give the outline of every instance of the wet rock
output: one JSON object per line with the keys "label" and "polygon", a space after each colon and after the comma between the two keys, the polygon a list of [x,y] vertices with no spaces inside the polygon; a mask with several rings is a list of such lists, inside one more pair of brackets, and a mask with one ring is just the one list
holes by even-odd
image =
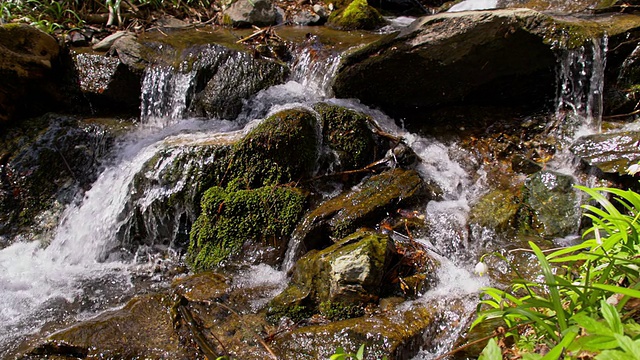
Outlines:
{"label": "wet rock", "polygon": [[250,27],[253,25],[261,27],[264,26],[276,25],[277,11],[271,0],[238,0],[223,12],[223,23],[236,27]]}
{"label": "wet rock", "polygon": [[[7,128],[0,138],[0,214],[0,234],[12,233],[22,227],[33,226],[31,233],[37,233],[43,230],[35,226],[39,216],[44,210],[57,209],[71,202],[79,190],[89,187],[97,177],[102,158],[107,154],[114,137],[106,128],[96,124],[84,124],[74,118],[52,115],[47,115],[40,118],[25,120],[16,126]],[[55,220],[52,225],[46,222],[41,226],[54,226]]]}
{"label": "wet rock", "polygon": [[329,146],[336,156],[335,162],[337,163],[333,170],[338,171],[349,170],[361,168],[371,163],[377,158],[376,154],[383,154],[387,149],[378,145],[370,126],[371,118],[361,113],[343,107],[322,103],[314,105],[314,109],[319,113],[322,119],[323,127],[323,142]]}
{"label": "wet rock", "polygon": [[[316,25],[320,24],[323,19],[319,14],[307,10],[303,10],[292,16],[292,22],[297,25],[303,26]],[[326,17],[324,20],[326,21]]]}
{"label": "wet rock", "polygon": [[231,281],[226,277],[220,274],[211,272],[204,272],[175,280],[172,285],[174,293],[185,298],[186,301],[191,302],[199,302],[214,301],[227,293],[230,289],[229,282]]}
{"label": "wet rock", "polygon": [[555,238],[575,234],[578,230],[581,216],[579,195],[573,187],[574,181],[571,176],[551,171],[541,171],[527,178],[523,191],[525,206],[530,219],[523,218],[523,230],[545,238]]}
{"label": "wet rock", "polygon": [[498,232],[513,231],[517,226],[517,215],[522,203],[522,196],[519,191],[513,190],[494,190],[481,197],[478,201],[472,208],[469,214],[469,223],[496,230]]}
{"label": "wet rock", "polygon": [[311,175],[318,159],[321,140],[319,132],[319,125],[314,115],[306,109],[291,109],[279,112],[266,119],[235,145],[229,161],[229,170],[225,178],[224,183],[235,189],[249,189],[298,181]]}
{"label": "wet rock", "polygon": [[[447,106],[470,105],[492,105],[498,102],[524,107],[543,106],[555,96],[556,46],[577,47],[603,34],[605,28],[591,22],[565,22],[531,10],[516,9],[506,10],[445,13],[420,18],[398,34],[393,34],[375,43],[346,55],[335,81],[334,90],[337,96],[348,98],[355,97],[367,104],[380,107],[387,113],[397,117],[418,118],[426,111]],[[633,23],[614,25],[616,33],[623,33],[627,29],[637,26]]]}
{"label": "wet rock", "polygon": [[2,80],[0,84],[0,124],[19,117],[36,116],[59,107],[56,101],[59,97],[54,95],[56,88],[56,71],[61,72],[58,67],[60,50],[58,43],[53,37],[31,26],[19,24],[0,25],[0,76]]}
{"label": "wet rock", "polygon": [[352,190],[325,202],[308,214],[297,228],[292,236],[299,240],[306,250],[326,247],[332,240],[341,238],[364,226],[373,226],[389,212],[394,212],[400,207],[405,207],[423,200],[427,197],[424,184],[418,173],[412,170],[394,169],[368,178]]}
{"label": "wet rock", "polygon": [[91,105],[93,110],[98,114],[113,115],[138,115],[141,92],[141,77],[139,73],[132,72],[130,68],[117,58],[100,55],[84,53],[74,53],[72,56],[79,83],[80,89]]}
{"label": "wet rock", "polygon": [[595,167],[606,173],[613,173],[624,174],[626,169],[631,165],[640,161],[640,132],[636,131],[631,131],[627,132],[598,134],[584,136],[575,141],[569,150],[584,162],[590,166]]}
{"label": "wet rock", "polygon": [[128,33],[116,39],[110,49],[110,53],[117,55],[120,61],[125,65],[133,72],[138,73],[142,73],[149,64],[153,62],[152,55],[149,48],[137,41],[137,39],[135,35]]}
{"label": "wet rock", "polygon": [[292,310],[297,311],[302,307],[308,312],[316,311],[321,303],[335,303],[361,306],[365,303],[377,300],[385,286],[382,282],[387,271],[393,260],[395,249],[393,242],[387,235],[381,235],[367,231],[360,231],[345,238],[328,248],[318,251],[311,251],[298,261],[295,265],[289,287],[271,301],[269,313],[273,316],[283,315],[288,317],[287,313]]}
{"label": "wet rock", "polygon": [[238,256],[245,243],[263,244],[267,247],[273,247],[281,256],[284,252],[284,247],[288,241],[288,235],[292,232],[303,213],[306,196],[294,188],[280,187],[265,187],[253,190],[226,191],[219,187],[213,187],[205,192],[201,203],[202,211],[191,229],[191,240],[187,255],[187,262],[193,270],[200,271],[212,268],[234,255]]}
{"label": "wet rock", "polygon": [[203,47],[196,47],[188,50],[182,57],[194,64],[194,70],[198,71],[197,83],[205,85],[195,89],[195,94],[189,108],[189,112],[196,116],[230,119],[234,118],[242,111],[243,101],[259,91],[283,82],[288,74],[288,69],[283,64],[268,60],[256,58],[251,54],[229,49],[215,45],[211,45]]}
{"label": "wet rock", "polygon": [[134,34],[127,31],[118,31],[106,37],[99,42],[92,46],[93,50],[100,51],[108,51],[112,47],[116,40],[122,37],[127,36],[135,36]]}
{"label": "wet rock", "polygon": [[327,23],[328,26],[344,30],[354,30],[358,29],[369,30],[373,30],[382,27],[386,22],[380,13],[374,8],[367,3],[367,0],[354,0],[349,3],[344,8],[340,8],[336,11],[332,12]]}
{"label": "wet rock", "polygon": [[80,350],[89,357],[128,358],[196,358],[198,354],[197,350],[180,339],[174,332],[173,323],[174,319],[171,314],[172,303],[169,297],[165,295],[148,295],[138,297],[132,300],[122,309],[109,312],[56,333],[50,337],[47,344],[38,346],[28,355],[59,355],[72,356],[72,353],[58,354],[47,353],[50,344],[57,344],[73,350],[77,354]]}
{"label": "wet rock", "polygon": [[[433,341],[437,336],[425,336],[425,332],[432,334],[429,330],[438,327],[438,311],[430,307],[416,304],[409,309],[396,308],[381,312],[372,316],[367,316],[324,324],[297,328],[276,338],[273,346],[280,354],[296,354],[295,359],[322,359],[329,358],[340,347],[351,353],[356,353],[361,344],[366,344],[366,358],[380,359],[386,356],[390,359],[409,359],[416,355],[420,348],[425,342],[424,336],[428,338],[427,343]],[[451,308],[456,307],[455,303],[450,303]]]}

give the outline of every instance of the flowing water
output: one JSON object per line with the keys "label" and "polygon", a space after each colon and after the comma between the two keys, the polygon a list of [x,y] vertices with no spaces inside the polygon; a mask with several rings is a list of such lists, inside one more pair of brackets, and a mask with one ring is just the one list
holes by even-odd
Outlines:
{"label": "flowing water", "polygon": [[[472,274],[474,263],[494,234],[489,231],[482,232],[482,239],[471,239],[467,223],[470,207],[477,198],[488,190],[484,170],[481,166],[471,172],[457,161],[462,149],[455,143],[447,143],[408,132],[385,114],[362,105],[355,100],[333,99],[329,88],[339,60],[338,54],[319,48],[310,47],[298,49],[293,61],[291,78],[288,82],[263,90],[246,101],[240,115],[234,121],[185,119],[194,82],[196,70],[155,67],[148,69],[144,77],[141,116],[144,126],[123,140],[112,163],[85,194],[82,203],[67,208],[54,235],[46,246],[35,242],[18,242],[0,251],[0,358],[14,348],[25,335],[36,332],[49,322],[69,323],[78,318],[85,318],[110,307],[122,305],[133,293],[132,275],[145,269],[145,262],[137,249],[124,246],[120,235],[130,220],[131,207],[151,209],[155,199],[185,189],[185,178],[173,184],[157,185],[140,190],[135,188],[134,179],[141,176],[153,180],[173,158],[181,155],[187,147],[216,138],[223,142],[240,136],[246,126],[250,127],[271,112],[286,106],[307,106],[321,100],[353,108],[371,115],[384,130],[403,137],[421,159],[418,170],[424,179],[437,183],[444,191],[442,199],[424,204],[424,212],[429,222],[429,233],[419,240],[442,265],[438,270],[439,284],[421,297],[402,306],[408,307],[427,302],[440,307],[446,315],[439,331],[445,334],[417,355],[415,359],[430,359],[450,350],[475,308],[480,287],[488,285],[488,280]],[[558,114],[570,111],[594,124],[601,113],[602,73],[607,39],[594,42],[594,48],[565,53],[560,64]],[[252,286],[258,279],[281,289],[286,280],[285,272],[261,265],[233,280],[237,286]],[[155,251],[169,251],[181,225],[172,223],[168,232],[155,231],[153,237],[167,237]],[[150,170],[144,166],[160,154],[168,159]],[[491,6],[492,1],[467,1],[460,4],[468,7]],[[146,218],[148,228],[159,228],[160,216]],[[457,311],[449,311],[447,305],[453,302],[462,303]],[[192,163],[192,167],[205,166],[206,158],[200,163]],[[291,264],[296,256],[289,254],[287,261]],[[182,212],[192,216],[187,209],[178,209]],[[264,302],[254,304],[258,309]]]}

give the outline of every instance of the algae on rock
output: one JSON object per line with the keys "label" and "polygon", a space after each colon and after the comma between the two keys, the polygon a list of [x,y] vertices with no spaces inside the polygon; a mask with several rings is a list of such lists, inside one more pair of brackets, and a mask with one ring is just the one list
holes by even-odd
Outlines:
{"label": "algae on rock", "polygon": [[303,213],[306,196],[294,188],[269,186],[251,190],[241,190],[233,191],[214,186],[205,192],[202,201],[202,211],[191,230],[191,240],[187,256],[187,261],[194,270],[201,271],[211,268],[219,264],[230,256],[240,251],[246,242],[263,242],[277,248],[282,247]]}
{"label": "algae on rock", "polygon": [[322,119],[323,127],[323,142],[331,148],[336,154],[340,169],[338,170],[350,170],[364,167],[374,161],[376,157],[376,150],[376,142],[368,123],[372,121],[369,116],[344,107],[322,103],[314,104],[314,109],[319,113]]}

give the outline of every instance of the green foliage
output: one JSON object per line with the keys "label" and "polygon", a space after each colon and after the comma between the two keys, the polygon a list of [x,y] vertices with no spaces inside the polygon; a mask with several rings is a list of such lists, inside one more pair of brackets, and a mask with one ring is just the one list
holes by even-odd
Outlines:
{"label": "green foliage", "polygon": [[[518,329],[525,327],[533,328],[536,338],[552,349],[543,357],[533,354],[528,358],[556,359],[562,356],[566,358],[588,351],[597,353],[596,359],[637,359],[640,353],[637,349],[639,345],[638,326],[626,316],[620,317],[620,313],[626,311],[625,304],[632,298],[640,298],[640,281],[638,253],[640,242],[638,236],[640,232],[640,195],[632,191],[609,188],[588,188],[576,186],[589,195],[598,205],[584,205],[586,215],[592,222],[592,226],[584,232],[581,244],[552,251],[546,254],[533,243],[529,243],[538,260],[544,279],[540,281],[525,279],[519,274],[509,289],[483,288],[482,310],[472,326],[489,319],[502,318],[511,330],[508,334],[520,341]],[[609,200],[605,194],[610,194],[614,200]],[[633,329],[627,333],[624,329]]]}
{"label": "green foliage", "polygon": [[[362,344],[358,350],[355,354],[346,352],[343,348],[339,347],[337,348],[335,353],[330,356],[329,360],[363,360],[365,357],[365,344]],[[386,356],[381,359],[386,360],[387,358]]]}

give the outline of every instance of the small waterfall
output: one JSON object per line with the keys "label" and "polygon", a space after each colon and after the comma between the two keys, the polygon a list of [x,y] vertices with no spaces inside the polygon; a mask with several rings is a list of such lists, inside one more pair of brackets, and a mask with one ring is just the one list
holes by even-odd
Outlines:
{"label": "small waterfall", "polygon": [[[134,181],[151,159],[168,149],[176,148],[181,143],[192,145],[204,142],[210,143],[218,138],[225,137],[225,132],[239,128],[235,123],[223,121],[211,122],[183,121],[178,125],[151,134],[146,128],[130,138],[127,145],[121,147],[118,159],[100,175],[81,203],[67,208],[48,246],[44,247],[38,242],[16,242],[0,251],[0,349],[9,349],[12,341],[24,334],[35,331],[47,321],[59,319],[72,313],[68,308],[83,306],[78,300],[84,296],[83,283],[98,284],[102,282],[106,293],[124,294],[132,286],[130,280],[130,264],[122,261],[120,249],[123,245],[117,233],[127,224],[131,216],[131,198],[136,194]],[[137,199],[137,203],[143,210],[152,203],[154,199],[182,189],[184,182],[179,182],[166,189],[160,184],[152,188]],[[167,161],[143,176],[154,178],[166,167]],[[193,175],[191,171],[184,176]]]}
{"label": "small waterfall", "polygon": [[145,70],[142,86],[141,113],[141,122],[150,126],[161,128],[168,126],[183,118],[187,109],[189,101],[194,89],[196,74],[195,70],[184,73],[177,71],[173,67],[167,66],[152,66]]}
{"label": "small waterfall", "polygon": [[560,135],[570,138],[579,127],[585,126],[595,131],[600,131],[603,107],[604,69],[605,71],[608,39],[606,35],[602,38],[594,38],[590,44],[574,49],[565,49],[561,50],[557,77],[558,81],[558,92],[556,98],[556,118],[564,123],[560,128]]}
{"label": "small waterfall", "polygon": [[328,97],[332,96],[332,87],[334,78],[340,63],[340,55],[327,49],[323,49],[321,45],[312,43],[297,47],[293,52],[293,56],[294,60],[291,66],[291,80],[297,82],[303,86],[324,97]]}

